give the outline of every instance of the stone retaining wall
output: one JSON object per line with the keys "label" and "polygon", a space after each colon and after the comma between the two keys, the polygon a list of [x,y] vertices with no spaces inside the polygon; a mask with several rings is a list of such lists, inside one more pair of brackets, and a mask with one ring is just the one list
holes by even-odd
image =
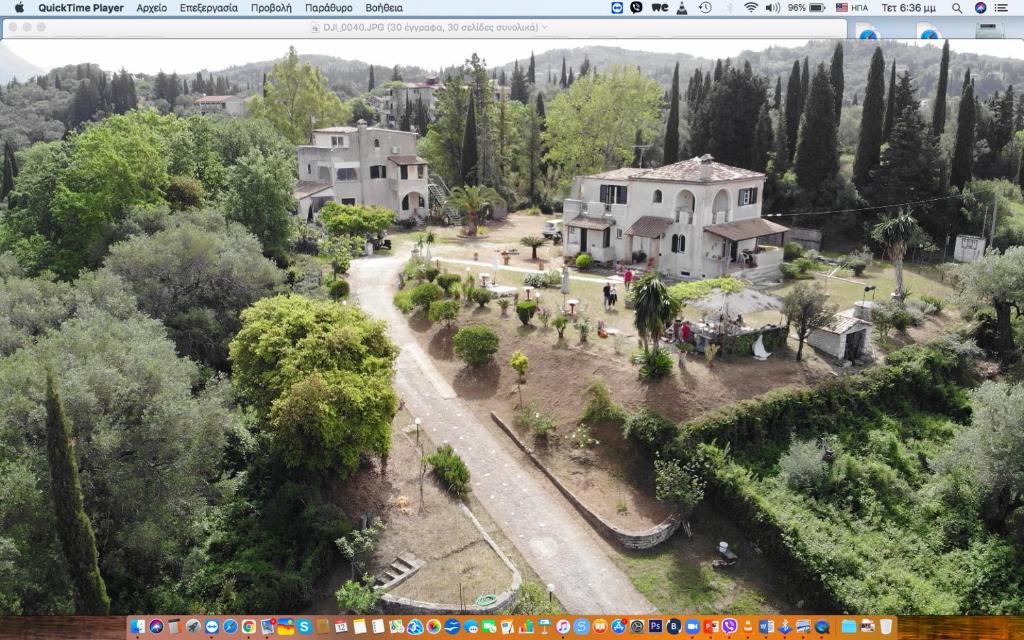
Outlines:
{"label": "stone retaining wall", "polygon": [[682,523],[682,515],[677,512],[658,525],[644,531],[627,531],[606,520],[588,507],[556,476],[549,470],[519,436],[496,413],[491,412],[492,419],[517,445],[580,513],[599,533],[613,540],[623,547],[629,549],[648,549],[660,544],[672,536]]}
{"label": "stone retaining wall", "polygon": [[516,566],[501,550],[487,533],[474,515],[464,504],[459,504],[464,513],[473,523],[485,541],[509,569],[512,573],[512,582],[508,589],[497,595],[495,602],[486,606],[479,606],[471,603],[466,605],[433,603],[415,600],[386,593],[382,596],[381,600],[384,611],[389,614],[418,614],[423,615],[466,614],[473,615],[493,613],[506,610],[514,604],[516,596],[522,584],[522,577]]}

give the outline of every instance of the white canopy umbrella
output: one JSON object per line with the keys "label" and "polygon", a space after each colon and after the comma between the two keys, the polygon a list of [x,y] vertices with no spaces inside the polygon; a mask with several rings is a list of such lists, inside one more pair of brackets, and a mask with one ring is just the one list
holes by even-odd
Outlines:
{"label": "white canopy umbrella", "polygon": [[769,295],[753,289],[746,288],[736,292],[725,292],[720,289],[715,289],[703,297],[687,302],[687,305],[701,310],[712,316],[723,316],[730,318],[736,315],[748,314],[770,310],[780,310],[784,307],[782,300],[775,296]]}

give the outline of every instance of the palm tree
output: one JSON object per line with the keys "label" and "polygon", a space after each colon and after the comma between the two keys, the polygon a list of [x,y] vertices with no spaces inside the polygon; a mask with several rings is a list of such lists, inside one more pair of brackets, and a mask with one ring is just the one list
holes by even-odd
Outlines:
{"label": "palm tree", "polygon": [[673,320],[679,309],[679,303],[669,295],[668,290],[657,271],[652,271],[645,275],[634,287],[633,296],[634,314],[634,325],[639,334],[645,351],[658,351],[660,338],[664,331],[667,324]]}
{"label": "palm tree", "polygon": [[537,260],[537,249],[547,243],[547,239],[542,236],[525,236],[520,239],[520,244],[526,247],[532,248],[532,259]]}
{"label": "palm tree", "polygon": [[448,199],[448,204],[466,215],[466,236],[477,236],[477,224],[479,215],[488,208],[504,203],[503,199],[493,188],[485,186],[461,186],[453,189]]}
{"label": "palm tree", "polygon": [[872,229],[871,235],[874,240],[883,246],[886,257],[893,261],[895,271],[896,285],[895,295],[902,300],[904,295],[903,274],[903,259],[907,252],[908,247],[912,244],[921,242],[924,238],[924,232],[914,217],[905,209],[901,209],[896,215],[886,217]]}

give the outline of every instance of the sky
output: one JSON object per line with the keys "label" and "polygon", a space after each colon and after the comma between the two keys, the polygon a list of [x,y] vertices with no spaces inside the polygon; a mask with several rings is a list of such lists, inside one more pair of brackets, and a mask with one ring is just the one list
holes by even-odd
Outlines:
{"label": "sky", "polygon": [[[45,69],[88,61],[107,69],[129,68],[133,72],[154,73],[158,71],[188,73],[202,69],[219,70],[230,66],[280,58],[291,44],[302,54],[324,54],[346,59],[355,59],[381,66],[410,65],[431,69],[454,64],[464,59],[468,51],[475,51],[492,66],[527,57],[530,50],[540,53],[548,50],[580,47],[595,44],[662,53],[686,53],[710,59],[735,56],[743,51],[760,51],[772,46],[802,46],[807,40],[625,40],[468,40],[361,40],[357,41],[315,40],[8,40],[1,44],[28,62]],[[1024,59],[1024,40],[950,40],[951,48],[956,51]]]}

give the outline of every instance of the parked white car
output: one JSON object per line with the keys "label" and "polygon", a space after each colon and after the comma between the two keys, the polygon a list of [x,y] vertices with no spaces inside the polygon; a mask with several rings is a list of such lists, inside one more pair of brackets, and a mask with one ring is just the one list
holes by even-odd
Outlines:
{"label": "parked white car", "polygon": [[554,220],[545,221],[542,233],[545,238],[553,238],[562,233],[563,224],[563,220],[559,219]]}

